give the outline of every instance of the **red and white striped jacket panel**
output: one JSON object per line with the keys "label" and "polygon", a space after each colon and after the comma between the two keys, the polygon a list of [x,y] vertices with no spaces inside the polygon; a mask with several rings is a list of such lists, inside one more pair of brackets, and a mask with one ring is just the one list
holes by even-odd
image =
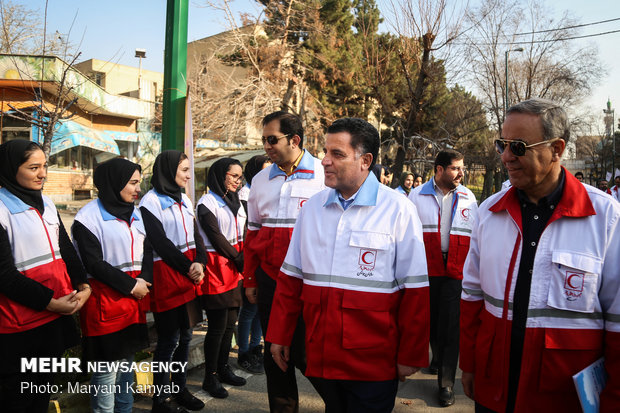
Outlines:
{"label": "red and white striped jacket panel", "polygon": [[[146,234],[139,210],[135,208],[130,225],[108,213],[99,200],[93,200],[83,207],[74,218],[87,228],[98,240],[102,249],[103,260],[117,269],[134,278],[141,274],[144,240]],[[89,280],[92,290],[91,296],[82,308],[80,320],[83,336],[98,336],[119,331],[133,324],[146,322],[145,309],[141,302],[131,295],[125,295],[89,274]]]}
{"label": "red and white striped jacket panel", "polygon": [[[566,171],[566,177],[563,195],[539,241],[534,261],[521,371],[515,412],[538,411],[579,411],[579,403],[572,380],[573,375],[605,354],[614,354],[604,362],[610,377],[601,397],[601,411],[616,411],[620,403],[620,322],[620,253],[620,206],[595,188],[583,185]],[[513,298],[522,246],[521,211],[515,187],[492,196],[481,205],[478,223],[474,229],[470,251],[465,264],[461,310],[461,352],[460,365],[464,372],[474,372],[476,401],[496,411],[505,411]]]}
{"label": "red and white striped jacket panel", "polygon": [[[177,203],[169,197],[159,194],[152,188],[142,199],[139,206],[144,207],[150,212],[161,222],[167,237],[176,247],[182,253],[192,262],[196,255],[196,245],[194,236],[194,215],[193,206],[190,199],[183,193],[181,203]],[[186,275],[179,273],[164,262],[154,250],[153,285],[151,295],[151,309],[155,312],[162,312],[175,308],[192,300],[201,293],[200,286],[196,286]]]}
{"label": "red and white striped jacket panel", "polygon": [[[202,294],[220,294],[236,288],[239,282],[243,277],[237,270],[233,262],[217,253],[203,230],[202,226],[198,226],[206,248],[207,256],[207,262],[205,274],[205,281],[202,285]],[[239,252],[243,250],[243,235],[247,218],[244,208],[240,207],[235,217],[230,209],[218,195],[209,193],[202,196],[196,205],[204,205],[214,214],[217,219],[220,230],[222,234],[235,249]]]}
{"label": "red and white striped jacket panel", "polygon": [[[16,269],[26,277],[33,279],[54,291],[53,298],[59,298],[68,294],[73,290],[65,264],[61,257],[59,245],[59,236],[60,224],[55,205],[48,197],[43,196],[45,210],[42,216],[36,209],[27,205],[5,189],[0,188],[0,224],[7,233],[11,247]],[[28,330],[45,324],[61,316],[48,310],[37,311],[14,301],[0,293],[0,334],[16,333]]]}
{"label": "red and white striped jacket panel", "polygon": [[259,266],[275,280],[289,245],[291,234],[300,210],[306,201],[315,194],[325,188],[324,181],[324,172],[320,161],[305,151],[299,165],[289,177],[274,164],[262,170],[253,178],[252,185],[248,201],[248,230],[244,249],[244,286],[249,287],[256,287],[256,282],[254,275],[256,270]]}
{"label": "red and white striped jacket panel", "polygon": [[463,266],[468,252],[472,228],[477,217],[478,208],[475,196],[469,189],[460,184],[453,193],[452,214],[447,262],[444,262],[441,247],[441,235],[440,228],[441,218],[440,207],[436,195],[433,178],[428,182],[416,188],[410,193],[409,198],[416,206],[423,226],[424,238],[429,276],[446,276],[457,279],[462,279]]}
{"label": "red and white striped jacket panel", "polygon": [[395,379],[397,363],[420,367],[428,365],[429,311],[428,281],[421,227],[415,206],[400,194],[378,183],[374,175],[370,174],[351,205],[344,211],[333,189],[324,190],[307,201],[295,226],[290,246],[279,276],[267,333],[267,341],[284,345],[290,345],[296,321],[302,310],[306,328],[307,376],[332,379],[377,381]]}

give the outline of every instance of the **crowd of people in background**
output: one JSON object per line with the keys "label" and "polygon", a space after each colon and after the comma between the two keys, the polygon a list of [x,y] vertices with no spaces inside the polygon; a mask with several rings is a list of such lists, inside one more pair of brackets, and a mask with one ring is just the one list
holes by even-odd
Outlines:
{"label": "crowd of people in background", "polygon": [[[510,107],[495,147],[510,177],[500,191],[478,205],[474,193],[462,183],[466,172],[464,155],[452,149],[441,150],[434,160],[432,177],[426,182],[414,171],[404,171],[396,180],[392,170],[378,163],[379,131],[364,119],[342,118],[328,127],[321,161],[304,148],[304,131],[300,117],[279,110],[262,120],[262,142],[266,154],[253,157],[244,166],[234,158],[220,158],[206,171],[208,191],[194,204],[183,191],[191,177],[189,159],[182,151],[164,150],[155,160],[150,190],[140,199],[141,165],[119,158],[100,163],[93,175],[99,195],[76,214],[69,238],[54,204],[41,193],[46,174],[46,157],[39,144],[19,139],[0,144],[0,351],[5,356],[0,375],[0,407],[7,412],[46,412],[50,392],[31,394],[20,391],[20,382],[51,383],[53,374],[20,371],[21,357],[59,357],[81,339],[72,315],[80,312],[82,358],[88,361],[133,361],[134,353],[149,346],[145,313],[152,311],[157,338],[153,362],[187,362],[194,327],[206,317],[208,326],[203,345],[205,372],[202,388],[216,399],[229,396],[223,385],[244,386],[247,381],[234,372],[229,359],[234,328],[238,324],[238,367],[256,375],[265,373],[270,412],[299,412],[296,368],[307,377],[325,403],[326,412],[392,412],[399,382],[420,370],[437,377],[437,401],[441,407],[453,406],[457,364],[462,368],[464,393],[475,401],[476,412],[582,411],[571,377],[603,356],[608,381],[600,396],[600,412],[620,410],[620,175],[611,189],[603,179],[597,189],[583,183],[583,172],[573,175],[560,164],[570,134],[566,111],[553,102],[534,98]],[[170,390],[153,395],[153,413],[198,411],[206,405],[187,388],[187,371],[154,372],[154,384]],[[109,370],[93,373],[91,385],[119,385],[123,392],[90,394],[93,412],[131,412],[133,403],[132,374]]]}

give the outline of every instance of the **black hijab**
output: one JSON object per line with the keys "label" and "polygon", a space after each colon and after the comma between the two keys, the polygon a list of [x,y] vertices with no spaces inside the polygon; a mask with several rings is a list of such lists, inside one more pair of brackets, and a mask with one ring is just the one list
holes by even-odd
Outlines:
{"label": "black hijab", "polygon": [[126,202],[121,198],[120,193],[130,180],[136,170],[141,172],[141,166],[123,158],[115,158],[102,163],[95,169],[93,178],[94,184],[98,190],[98,197],[106,211],[125,222],[130,223],[134,208],[134,202]]}
{"label": "black hijab", "polygon": [[5,188],[14,195],[28,205],[38,210],[42,216],[44,212],[44,205],[42,195],[40,190],[33,190],[27,189],[18,184],[16,178],[18,169],[34,151],[43,149],[37,143],[22,139],[14,139],[0,145],[0,185]]}
{"label": "black hijab", "polygon": [[178,167],[182,156],[182,152],[175,150],[167,150],[160,153],[156,159],[153,168],[153,174],[151,178],[151,186],[155,188],[158,193],[169,196],[174,200],[179,203],[182,201],[181,189],[175,181]]}
{"label": "black hijab", "polygon": [[251,186],[251,183],[254,176],[263,169],[264,163],[269,161],[268,157],[264,155],[256,155],[249,160],[246,165],[244,171],[244,176],[248,186]]}
{"label": "black hijab", "polygon": [[220,196],[231,210],[235,217],[241,205],[237,192],[231,192],[225,189],[225,183],[226,175],[231,165],[237,165],[242,166],[238,160],[231,158],[223,158],[218,160],[209,168],[207,176],[207,184],[211,192]]}

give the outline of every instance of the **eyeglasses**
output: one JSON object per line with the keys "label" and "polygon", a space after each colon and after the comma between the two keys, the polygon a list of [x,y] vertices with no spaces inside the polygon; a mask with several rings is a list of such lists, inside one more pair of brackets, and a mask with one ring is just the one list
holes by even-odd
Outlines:
{"label": "eyeglasses", "polygon": [[555,139],[547,140],[528,145],[524,141],[518,140],[512,140],[498,139],[494,141],[496,151],[501,155],[505,150],[506,146],[509,145],[511,152],[516,156],[524,156],[527,149],[537,146],[545,144],[550,144],[563,138],[553,138]]}
{"label": "eyeglasses", "polygon": [[272,135],[265,137],[263,135],[262,140],[263,146],[265,143],[269,143],[271,145],[276,145],[279,141],[279,140],[287,137],[291,135],[290,134],[286,134],[278,137],[274,135]]}
{"label": "eyeglasses", "polygon": [[452,170],[453,171],[458,171],[462,173],[465,173],[466,171],[466,167],[458,167],[450,165],[445,168]]}
{"label": "eyeglasses", "polygon": [[234,174],[226,172],[226,175],[231,177],[234,182],[238,182],[241,181],[242,177],[241,175]]}

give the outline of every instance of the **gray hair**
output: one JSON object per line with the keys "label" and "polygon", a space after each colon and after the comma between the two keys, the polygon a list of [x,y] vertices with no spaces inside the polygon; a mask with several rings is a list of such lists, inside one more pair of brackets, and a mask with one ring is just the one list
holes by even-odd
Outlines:
{"label": "gray hair", "polygon": [[516,113],[534,114],[540,117],[543,129],[543,140],[549,140],[555,138],[561,138],[568,144],[570,137],[570,126],[566,112],[560,105],[550,100],[539,98],[533,98],[518,103],[512,106],[508,109],[507,114]]}

